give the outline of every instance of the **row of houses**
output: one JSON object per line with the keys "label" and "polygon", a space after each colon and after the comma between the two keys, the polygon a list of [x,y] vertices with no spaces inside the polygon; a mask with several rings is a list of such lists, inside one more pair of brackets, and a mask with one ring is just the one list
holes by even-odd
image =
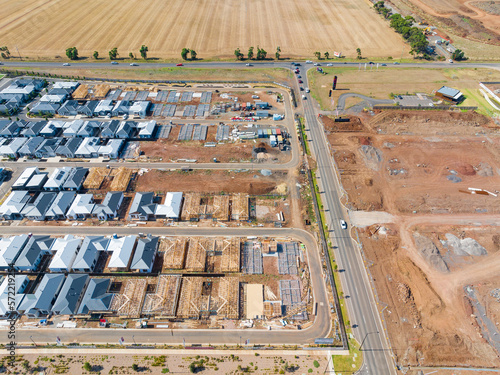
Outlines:
{"label": "row of houses", "polygon": [[26,275],[15,275],[15,304],[12,306],[12,290],[9,286],[7,277],[0,286],[0,318],[8,318],[14,314],[25,315],[29,318],[38,318],[53,315],[88,315],[92,313],[108,312],[114,295],[108,292],[111,282],[110,278],[92,278],[85,274],[71,274],[66,277],[64,274],[45,274],[35,292],[29,294],[25,293],[29,280]]}
{"label": "row of houses", "polygon": [[39,191],[43,190],[50,191],[77,191],[81,190],[84,181],[88,173],[88,168],[78,167],[63,167],[55,169],[49,177],[49,172],[42,172],[36,167],[27,167],[12,185],[12,190],[18,190]]}
{"label": "row of houses", "polygon": [[82,120],[64,121],[50,120],[52,121],[29,121],[19,120],[13,121],[12,120],[0,120],[0,137],[5,138],[24,137],[28,138],[35,137],[52,137],[81,138],[98,136],[102,138],[116,138],[120,139],[137,138],[153,138],[157,125],[155,120],[145,122],[127,121],[112,120],[108,121]]}
{"label": "row of houses", "polygon": [[53,238],[49,236],[23,234],[16,236],[0,238],[0,271],[6,271],[12,268],[19,272],[35,272],[40,270],[40,266],[44,257],[48,257],[50,261],[48,268],[51,273],[83,272],[88,273],[94,272],[102,252],[111,253],[107,267],[110,272],[125,272],[130,271],[134,272],[147,273],[151,272],[156,258],[158,245],[158,237],[151,236],[138,238],[134,235],[123,237],[88,236],[83,238],[78,238],[68,234],[63,238]]}
{"label": "row of houses", "polygon": [[[13,190],[0,206],[0,218],[7,220],[20,220],[24,219],[41,221],[46,220],[83,220],[91,218],[96,218],[100,220],[112,220],[117,218],[124,199],[124,192],[108,192],[101,203],[95,203],[93,194],[78,194],[74,191],[42,191],[34,195],[27,190]],[[136,193],[129,211],[129,220],[149,220],[158,219],[179,220],[183,201],[183,194],[179,192],[167,192],[163,205],[155,202],[156,198],[152,192]]]}
{"label": "row of houses", "polygon": [[69,98],[62,93],[58,94],[48,94],[43,96],[30,110],[31,113],[46,115],[74,116],[81,115],[89,117],[106,116],[111,116],[115,117],[124,115],[131,116],[137,116],[141,118],[145,118],[150,107],[151,103],[148,101],[136,101],[120,100],[116,101],[105,99],[106,100],[81,102]]}
{"label": "row of houses", "polygon": [[44,80],[26,78],[28,79],[17,79],[11,82],[8,87],[0,91],[0,114],[11,115],[17,113],[22,106],[37,95],[38,92],[44,88],[48,83]]}

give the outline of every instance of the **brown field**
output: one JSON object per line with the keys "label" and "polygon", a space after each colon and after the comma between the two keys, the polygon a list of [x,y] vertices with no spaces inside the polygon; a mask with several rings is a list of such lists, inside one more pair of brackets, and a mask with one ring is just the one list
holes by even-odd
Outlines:
{"label": "brown field", "polygon": [[356,56],[356,48],[361,48],[364,56],[380,57],[398,55],[403,45],[401,37],[389,29],[389,25],[371,9],[371,3],[366,0],[315,0],[284,2],[276,0],[236,1],[216,1],[174,0],[170,2],[155,0],[106,1],[60,0],[42,2],[33,0],[7,0],[2,3],[2,17],[0,21],[0,36],[3,45],[8,45],[13,53],[16,45],[23,56],[53,58],[58,55],[64,56],[66,47],[76,46],[81,56],[90,57],[95,49],[105,58],[111,48],[116,47],[124,58],[131,51],[137,54],[141,44],[149,46],[149,56],[161,58],[179,58],[183,46],[197,51],[199,58],[222,58],[233,57],[235,48],[240,47],[245,55],[249,46],[259,46],[268,51],[268,57],[272,57],[277,46],[281,47],[283,56],[312,57],[315,51],[340,51],[349,56]]}
{"label": "brown field", "polygon": [[[499,287],[498,276],[500,269],[500,239],[498,232],[499,197],[467,193],[468,187],[483,188],[495,192],[500,182],[500,162],[498,129],[489,118],[475,113],[456,113],[436,111],[386,111],[371,116],[351,117],[350,123],[337,123],[323,116],[327,136],[333,148],[343,187],[347,194],[343,201],[351,210],[350,217],[358,232],[369,269],[374,282],[379,309],[385,322],[392,349],[398,363],[405,366],[450,366],[499,367],[498,353],[487,341],[487,336],[496,337],[494,332],[483,332],[475,317],[481,315],[464,292],[464,286],[472,285],[480,304],[486,309],[488,317],[497,325],[500,314],[499,301],[490,294]],[[462,240],[474,240],[485,249],[485,254],[463,255],[447,244],[448,234]],[[361,214],[372,218],[373,226],[357,220]],[[461,178],[462,182],[454,183],[448,180],[450,175]],[[361,153],[362,148],[373,148],[371,153]]]}

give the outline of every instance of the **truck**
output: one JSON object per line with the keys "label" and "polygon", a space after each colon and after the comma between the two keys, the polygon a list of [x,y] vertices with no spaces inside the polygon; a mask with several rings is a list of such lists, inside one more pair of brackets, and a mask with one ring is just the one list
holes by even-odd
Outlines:
{"label": "truck", "polygon": [[276,137],[275,135],[271,135],[270,138],[270,144],[272,147],[276,147],[277,146],[277,142]]}

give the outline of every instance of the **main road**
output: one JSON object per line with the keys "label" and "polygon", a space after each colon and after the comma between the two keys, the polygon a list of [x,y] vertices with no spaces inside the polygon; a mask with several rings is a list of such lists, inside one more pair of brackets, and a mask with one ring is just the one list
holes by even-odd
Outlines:
{"label": "main road", "polygon": [[[364,360],[363,366],[360,372],[370,374],[395,374],[395,367],[391,357],[391,353],[375,302],[371,287],[360,252],[351,237],[349,229],[341,229],[340,220],[347,220],[347,214],[340,201],[342,194],[335,167],[330,151],[330,147],[322,125],[318,121],[313,101],[310,95],[306,93],[302,101],[306,126],[307,138],[317,162],[317,177],[327,225],[329,229],[329,236],[334,246],[335,259],[338,265],[341,283],[348,309],[349,319],[355,336],[362,345]],[[307,87],[307,74],[303,74],[304,83]]]}
{"label": "main road", "polygon": [[[301,241],[306,247],[306,253],[309,264],[314,302],[318,304],[317,313],[312,326],[302,330],[283,330],[273,331],[248,329],[244,330],[221,330],[157,329],[153,330],[93,329],[57,329],[51,328],[29,329],[20,328],[16,330],[16,340],[20,343],[28,343],[32,340],[39,344],[55,343],[58,336],[63,343],[106,343],[117,344],[120,338],[124,337],[127,343],[139,342],[147,344],[182,344],[184,339],[188,344],[234,344],[249,339],[251,344],[284,344],[289,345],[313,343],[315,338],[326,337],[331,329],[330,305],[328,299],[320,255],[315,238],[308,232],[294,228],[277,229],[257,228],[209,228],[186,227],[147,228],[147,232],[159,236],[231,236],[288,237]],[[131,227],[109,228],[70,227],[24,226],[2,227],[2,235],[14,235],[28,233],[50,235],[64,235],[68,234],[83,235],[109,235],[111,231],[119,235],[128,235],[146,231],[146,228]],[[1,335],[0,343],[8,342],[7,335]]]}

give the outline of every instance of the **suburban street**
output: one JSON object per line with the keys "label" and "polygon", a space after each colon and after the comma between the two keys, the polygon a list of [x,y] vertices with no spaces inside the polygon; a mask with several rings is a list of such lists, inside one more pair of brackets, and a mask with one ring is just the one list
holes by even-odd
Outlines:
{"label": "suburban street", "polygon": [[[187,344],[235,344],[242,340],[250,339],[251,344],[285,344],[290,345],[312,343],[315,338],[325,337],[330,332],[331,326],[330,311],[319,251],[314,237],[308,232],[294,228],[286,229],[246,228],[219,228],[175,227],[173,228],[147,228],[148,233],[157,236],[203,236],[207,237],[224,236],[257,236],[288,237],[301,241],[306,246],[309,263],[314,301],[318,303],[317,315],[312,326],[301,331],[291,330],[276,331],[258,330],[183,330],[157,329],[153,330],[133,329],[59,329],[51,328],[29,329],[18,329],[16,338],[19,343],[30,343],[34,341],[38,343],[55,343],[56,337],[60,338],[62,343],[106,343],[117,344],[119,339],[123,336],[130,345],[134,334],[136,342],[148,344],[182,344],[184,338]],[[21,226],[23,227],[2,227],[2,235],[13,235],[25,233],[52,235],[110,235],[110,228]],[[120,235],[137,234],[147,229],[139,227],[121,227],[112,229],[113,233]],[[1,344],[7,342],[7,335],[2,335],[0,340]]]}
{"label": "suburban street", "polygon": [[[318,121],[312,97],[306,93],[306,99],[302,101],[304,108],[307,138],[317,162],[317,179],[326,219],[334,249],[335,256],[340,272],[341,283],[348,309],[350,321],[356,338],[363,346],[364,364],[360,372],[370,374],[389,374],[396,373],[389,348],[375,303],[369,280],[358,248],[350,236],[349,225],[347,230],[341,229],[340,219],[347,221],[348,216],[339,199],[342,195],[337,176],[337,172],[330,154],[330,148],[322,126]],[[304,84],[307,88],[307,75],[303,74]]]}

